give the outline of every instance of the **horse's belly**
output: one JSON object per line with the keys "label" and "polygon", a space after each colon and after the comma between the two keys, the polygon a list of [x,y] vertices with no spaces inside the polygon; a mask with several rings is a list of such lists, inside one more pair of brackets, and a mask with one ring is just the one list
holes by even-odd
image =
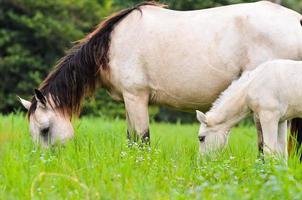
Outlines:
{"label": "horse's belly", "polygon": [[174,79],[167,78],[164,80],[157,82],[157,86],[151,89],[150,102],[157,104],[164,105],[180,110],[188,111],[192,111],[198,109],[204,111],[208,110],[211,105],[223,90],[226,89],[233,79],[232,77],[226,77],[222,78],[217,75],[215,77],[200,75],[190,80],[186,80],[187,76],[184,75]]}
{"label": "horse's belly", "polygon": [[150,102],[154,104],[167,106],[171,108],[178,109],[176,110],[189,111],[199,110],[206,111],[211,106],[211,102],[213,102],[214,101],[210,100],[215,98],[213,94],[213,98],[209,98],[207,95],[207,99],[202,99],[202,96],[198,97],[199,96],[181,96],[181,98],[178,98],[177,94],[165,93],[167,92],[159,91],[152,91],[151,96]]}

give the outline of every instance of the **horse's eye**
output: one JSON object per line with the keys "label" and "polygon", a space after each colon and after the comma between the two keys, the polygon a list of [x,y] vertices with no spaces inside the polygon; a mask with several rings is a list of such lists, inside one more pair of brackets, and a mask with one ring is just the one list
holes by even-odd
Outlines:
{"label": "horse's eye", "polygon": [[41,132],[42,135],[47,135],[49,131],[49,127],[42,129]]}
{"label": "horse's eye", "polygon": [[205,138],[205,136],[198,136],[200,142],[204,142]]}

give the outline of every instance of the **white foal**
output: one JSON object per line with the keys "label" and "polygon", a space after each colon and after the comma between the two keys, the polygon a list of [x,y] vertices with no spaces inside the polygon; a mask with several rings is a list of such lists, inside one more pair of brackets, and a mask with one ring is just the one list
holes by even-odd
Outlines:
{"label": "white foal", "polygon": [[200,149],[201,153],[206,153],[223,147],[227,142],[229,131],[235,124],[252,112],[256,115],[262,127],[263,134],[264,150],[265,153],[276,153],[281,154],[287,157],[287,120],[297,117],[302,117],[302,87],[301,83],[302,69],[302,61],[282,60],[274,60],[262,64],[254,70],[246,73],[238,80],[232,83],[213,104],[211,110],[205,114],[197,110],[197,119],[202,123],[199,131]]}

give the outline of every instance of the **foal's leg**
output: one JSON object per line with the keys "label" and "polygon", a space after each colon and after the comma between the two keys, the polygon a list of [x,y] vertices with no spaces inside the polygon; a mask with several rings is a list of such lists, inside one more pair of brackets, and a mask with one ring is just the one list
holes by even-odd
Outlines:
{"label": "foal's leg", "polygon": [[283,121],[285,122],[280,122],[278,128],[278,144],[280,153],[287,158],[288,154],[287,149],[287,121]]}
{"label": "foal's leg", "polygon": [[261,124],[259,119],[257,115],[255,113],[254,115],[254,120],[257,131],[258,147],[258,156],[261,157],[263,156],[263,136]]}
{"label": "foal's leg", "polygon": [[262,111],[259,115],[259,117],[262,129],[263,135],[263,143],[264,147],[263,149],[265,154],[277,153],[278,151],[278,139],[277,141],[278,135],[278,130],[279,118],[275,113],[268,111]]}
{"label": "foal's leg", "polygon": [[133,141],[138,141],[139,138],[141,138],[143,143],[144,142],[148,143],[150,139],[149,130],[149,121],[148,108],[148,104],[149,94],[146,92],[136,92],[135,94],[126,92],[128,93],[123,94],[124,101],[126,110],[126,114],[128,126],[128,130],[127,131],[128,135],[128,139],[132,140]]}

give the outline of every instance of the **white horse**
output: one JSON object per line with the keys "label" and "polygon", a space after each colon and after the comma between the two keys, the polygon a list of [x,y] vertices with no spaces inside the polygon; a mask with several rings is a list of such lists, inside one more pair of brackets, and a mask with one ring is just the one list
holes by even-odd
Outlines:
{"label": "white horse", "polygon": [[61,60],[40,86],[31,102],[22,99],[23,104],[29,111],[30,131],[35,142],[41,141],[46,144],[58,141],[64,141],[74,136],[70,120],[73,114],[79,112],[83,98],[87,95],[93,93],[98,86],[106,89],[114,99],[119,100],[125,103],[129,137],[134,139],[141,138],[146,142],[150,138],[149,129],[148,104],[152,103],[169,106],[175,109],[193,111],[197,109],[204,111],[208,110],[212,103],[225,88],[234,80],[240,77],[242,72],[256,68],[260,63],[277,58],[290,59],[302,59],[302,28],[300,22],[302,16],[298,13],[284,7],[267,2],[248,3],[209,9],[190,11],[176,11],[165,9],[155,3],[145,3],[119,12],[103,21],[98,28],[82,40]]}
{"label": "white horse", "polygon": [[205,114],[197,110],[197,118],[201,123],[201,127],[199,132],[200,146],[200,151],[204,153],[215,150],[222,147],[226,144],[230,128],[250,113],[253,112],[260,121],[263,134],[264,152],[269,153],[276,153],[281,154],[287,157],[287,120],[302,116],[302,87],[301,83],[302,67],[302,61],[282,60],[275,60],[261,64],[258,68],[250,72],[245,73],[238,81],[234,81],[229,88],[225,90],[219,98],[213,103],[213,107]]}

